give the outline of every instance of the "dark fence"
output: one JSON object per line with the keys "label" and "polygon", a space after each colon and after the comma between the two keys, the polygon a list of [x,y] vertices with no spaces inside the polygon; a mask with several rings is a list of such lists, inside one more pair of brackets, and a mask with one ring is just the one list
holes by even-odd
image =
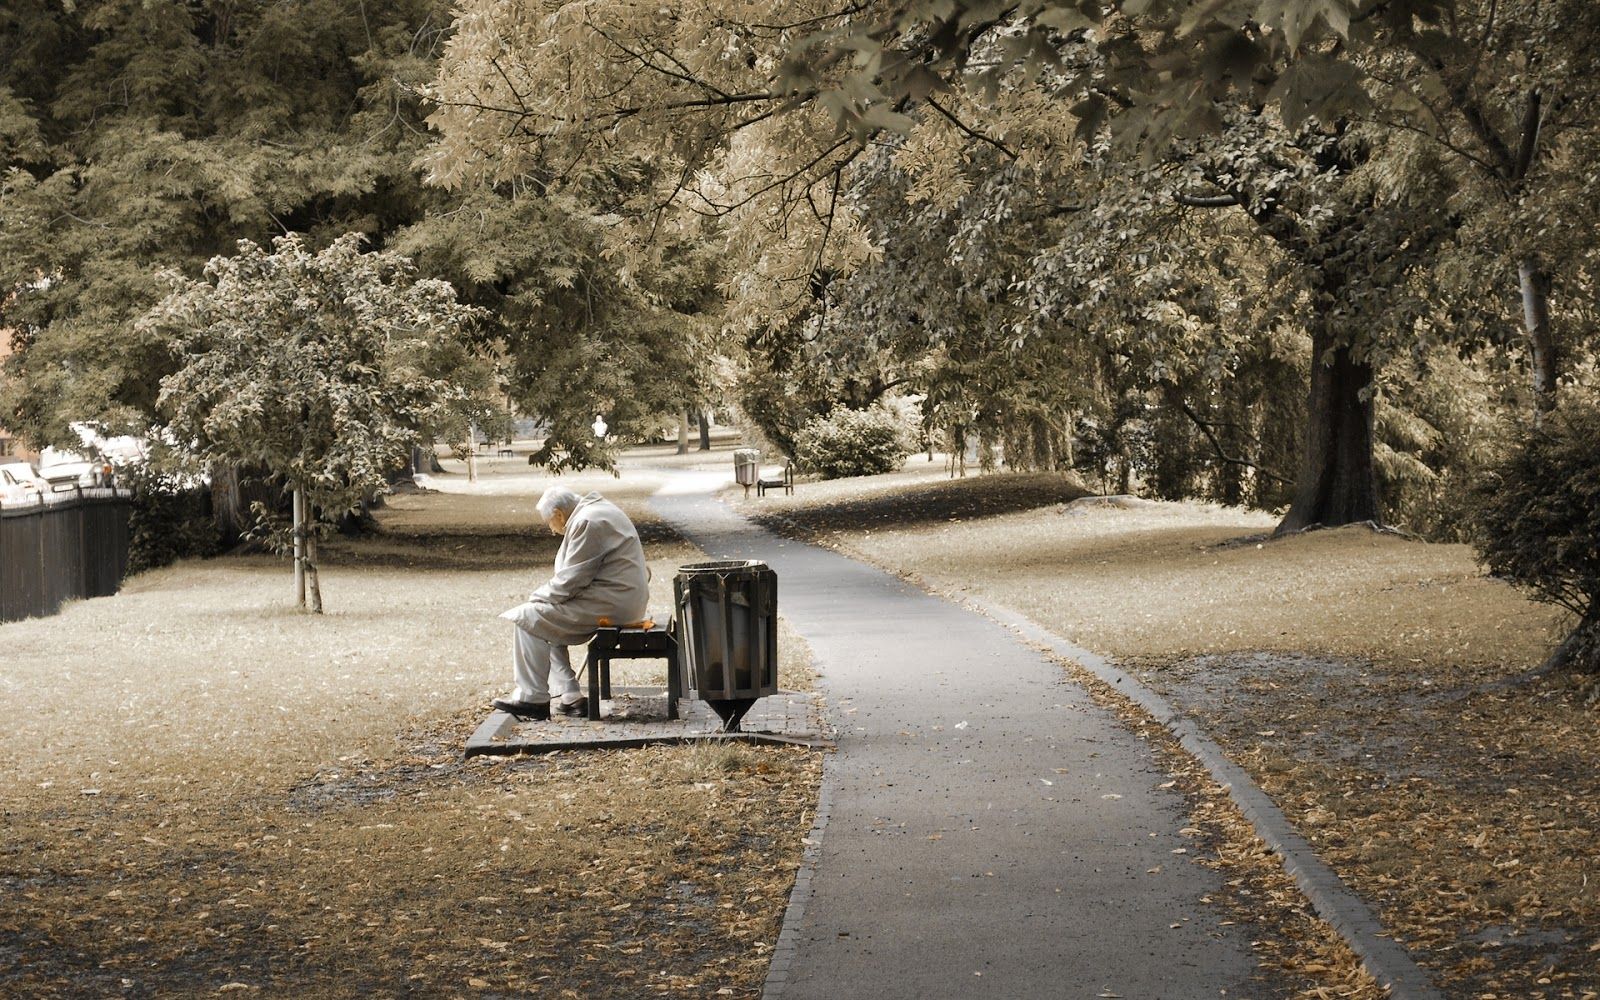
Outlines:
{"label": "dark fence", "polygon": [[112,595],[117,591],[128,564],[130,494],[106,488],[47,494],[34,502],[0,505],[0,622],[53,614],[69,599]]}

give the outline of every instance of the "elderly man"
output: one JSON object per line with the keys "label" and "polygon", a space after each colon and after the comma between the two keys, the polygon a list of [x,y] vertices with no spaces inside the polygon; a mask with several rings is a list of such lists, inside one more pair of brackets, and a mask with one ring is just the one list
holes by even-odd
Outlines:
{"label": "elderly man", "polygon": [[638,531],[624,512],[594,491],[581,498],[571,490],[559,486],[548,489],[536,505],[540,517],[561,540],[552,578],[533,592],[528,601],[499,616],[514,621],[513,670],[516,687],[509,698],[493,700],[494,707],[518,716],[549,720],[553,701],[558,712],[579,717],[588,711],[569,659],[568,645],[586,643],[601,624],[630,624],[645,619],[648,599],[648,575]]}

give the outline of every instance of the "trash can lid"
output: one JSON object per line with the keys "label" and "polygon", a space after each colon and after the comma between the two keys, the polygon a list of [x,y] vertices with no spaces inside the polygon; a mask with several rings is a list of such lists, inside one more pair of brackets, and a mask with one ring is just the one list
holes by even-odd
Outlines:
{"label": "trash can lid", "polygon": [[766,565],[763,561],[751,560],[730,560],[726,561],[712,561],[680,565],[678,569],[680,574],[689,573],[712,573],[742,570],[767,569]]}

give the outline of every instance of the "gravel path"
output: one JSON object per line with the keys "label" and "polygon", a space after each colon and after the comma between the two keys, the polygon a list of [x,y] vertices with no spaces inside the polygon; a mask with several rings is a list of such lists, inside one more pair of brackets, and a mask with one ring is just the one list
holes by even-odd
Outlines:
{"label": "gravel path", "polygon": [[655,509],[716,558],[760,558],[778,571],[780,611],[812,647],[840,740],[824,780],[825,828],[799,881],[767,983],[768,1000],[866,995],[882,998],[939,996],[1096,998],[1117,996],[1150,1000],[1284,996],[1258,979],[1247,928],[1229,924],[1201,898],[1225,892],[1218,877],[1186,857],[1185,806],[1146,746],[1066,679],[1061,668],[983,617],[912,588],[891,576],[830,551],[766,533],[708,497],[727,476],[682,473],[654,499]]}

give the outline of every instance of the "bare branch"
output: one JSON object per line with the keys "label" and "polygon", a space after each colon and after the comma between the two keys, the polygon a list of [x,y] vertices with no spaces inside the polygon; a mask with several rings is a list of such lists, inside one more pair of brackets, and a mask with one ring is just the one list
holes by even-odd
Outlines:
{"label": "bare branch", "polygon": [[840,19],[865,11],[870,5],[866,3],[856,3],[836,12],[821,15],[789,23],[777,24],[754,23],[744,26],[754,30],[768,31],[780,33],[811,26],[831,20]]}
{"label": "bare branch", "polygon": [[1177,387],[1169,383],[1167,387],[1169,396],[1178,405],[1181,410],[1201,431],[1213,448],[1215,458],[1222,463],[1249,468],[1268,478],[1280,483],[1289,484],[1291,481],[1252,461],[1227,455],[1222,444],[1215,434],[1210,423],[1201,418],[1189,405]]}
{"label": "bare branch", "polygon": [[[836,142],[810,161],[785,175],[765,184],[756,190],[731,203],[714,202],[698,191],[690,191],[710,208],[705,212],[688,205],[689,210],[706,217],[719,217],[730,213],[768,192],[790,183],[810,173],[818,165],[852,141],[848,136]],[[859,144],[845,157],[822,173],[841,171],[851,163],[865,147]]]}
{"label": "bare branch", "polygon": [[961,121],[950,111],[929,96],[925,99],[926,103],[955,126],[959,130],[970,137],[993,146],[1010,159],[1017,160],[1017,154],[1002,142],[975,130]]}
{"label": "bare branch", "polygon": [[720,98],[727,98],[731,95],[712,84],[695,76],[674,56],[656,46],[655,51],[680,67],[676,70],[659,65],[650,59],[644,52],[633,50],[586,15],[585,23],[597,34],[626,55],[643,66],[662,75],[708,91]]}
{"label": "bare branch", "polygon": [[[835,212],[841,185],[843,166],[833,172],[833,181],[823,235],[818,248],[816,263],[813,268],[814,272],[821,270],[825,259],[826,248],[830,238],[835,218]],[[810,198],[810,188],[807,192],[808,201]]]}
{"label": "bare branch", "polygon": [[1446,138],[1442,134],[1436,133],[1404,121],[1379,119],[1379,124],[1392,128],[1415,133],[1431,140],[1455,154],[1473,163],[1490,175],[1494,175],[1498,172],[1496,166],[1478,154]]}
{"label": "bare branch", "polygon": [[1514,154],[1489,120],[1481,105],[1471,93],[1472,81],[1470,76],[1451,84],[1448,79],[1447,68],[1442,57],[1418,50],[1417,55],[1437,73],[1452,104],[1475,136],[1487,149],[1497,165],[1492,174],[1508,180],[1515,166]]}

